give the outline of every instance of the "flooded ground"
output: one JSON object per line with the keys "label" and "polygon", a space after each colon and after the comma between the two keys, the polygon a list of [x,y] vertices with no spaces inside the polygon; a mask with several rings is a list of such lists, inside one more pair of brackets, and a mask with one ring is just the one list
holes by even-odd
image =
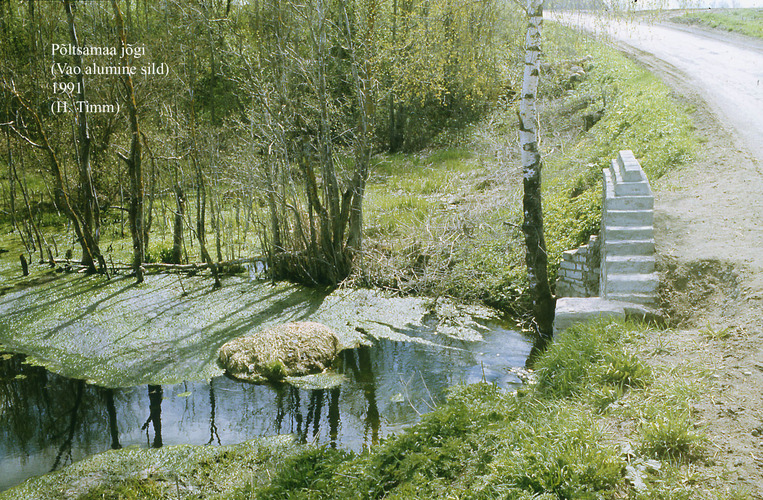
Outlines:
{"label": "flooded ground", "polygon": [[[460,307],[445,301],[390,297],[369,290],[341,290],[328,294],[289,285],[273,285],[247,277],[229,278],[221,291],[211,292],[208,279],[150,276],[145,285],[136,286],[127,278],[105,279],[98,277],[48,275],[47,281],[37,276],[35,286],[10,289],[0,298],[0,343],[6,354],[0,355],[0,492],[30,477],[52,471],[95,453],[127,446],[154,447],[172,444],[227,445],[262,436],[290,433],[303,442],[317,442],[359,450],[413,423],[442,400],[446,389],[455,384],[487,380],[507,389],[519,381],[510,369],[523,366],[532,346],[530,340],[501,324],[489,309]],[[254,385],[225,378],[215,361],[217,348],[229,339],[279,322],[311,319],[336,328],[345,348],[328,383],[320,379],[294,385]]]}

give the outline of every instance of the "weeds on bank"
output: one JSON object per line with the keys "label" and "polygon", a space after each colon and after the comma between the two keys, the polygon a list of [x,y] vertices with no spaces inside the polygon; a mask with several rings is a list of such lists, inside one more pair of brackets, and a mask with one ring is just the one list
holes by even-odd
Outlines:
{"label": "weeds on bank", "polygon": [[[424,417],[420,423],[364,453],[353,454],[326,448],[308,448],[284,462],[268,485],[252,483],[236,491],[233,498],[246,499],[419,498],[508,499],[533,498],[562,499],[611,498],[697,498],[697,492],[686,486],[692,463],[704,457],[707,440],[692,424],[689,404],[698,393],[685,388],[675,390],[675,373],[652,369],[642,360],[637,344],[647,334],[663,334],[632,323],[601,321],[575,326],[560,336],[536,364],[537,382],[511,394],[487,383],[452,388],[447,403]],[[611,432],[609,421],[614,418],[631,420],[633,431],[622,435]],[[604,394],[611,404],[600,404]]]}
{"label": "weeds on bank", "polygon": [[146,479],[129,479],[115,487],[107,485],[100,486],[79,497],[78,500],[136,500],[150,498],[161,498],[164,494],[164,489],[154,480],[148,478]]}
{"label": "weeds on bank", "polygon": [[668,460],[678,463],[689,462],[702,458],[708,441],[702,432],[695,430],[688,411],[669,409],[653,416],[651,420],[642,422],[640,430],[640,449],[643,454],[662,460]]}
{"label": "weeds on bank", "polygon": [[673,17],[671,21],[684,24],[703,26],[726,31],[740,33],[747,36],[763,38],[763,9],[732,9],[728,10],[711,12],[694,12],[688,13],[682,16]]}

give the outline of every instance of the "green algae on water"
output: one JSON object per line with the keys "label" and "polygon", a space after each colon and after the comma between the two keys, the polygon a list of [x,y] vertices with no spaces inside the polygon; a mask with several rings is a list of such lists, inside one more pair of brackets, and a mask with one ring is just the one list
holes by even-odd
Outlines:
{"label": "green algae on water", "polygon": [[353,348],[381,338],[402,342],[433,343],[419,335],[424,326],[436,335],[461,340],[480,340],[487,329],[480,322],[495,316],[488,310],[477,311],[440,300],[434,307],[424,299],[393,297],[378,291],[341,289],[329,294],[291,284],[273,284],[236,277],[225,278],[223,289],[212,291],[209,280],[202,277],[179,277],[175,275],[147,275],[145,283],[138,285],[130,278],[78,275],[66,275],[7,293],[0,301],[0,342],[8,351],[26,354],[30,363],[38,364],[58,374],[106,387],[173,384],[186,380],[205,380],[224,374],[217,362],[217,351],[222,344],[234,338],[285,322],[310,320],[325,324],[337,332],[341,348]]}

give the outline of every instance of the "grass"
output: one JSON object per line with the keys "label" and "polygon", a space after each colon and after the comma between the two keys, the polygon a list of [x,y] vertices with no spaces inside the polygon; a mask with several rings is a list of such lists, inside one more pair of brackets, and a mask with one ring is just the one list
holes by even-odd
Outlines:
{"label": "grass", "polygon": [[748,36],[758,38],[763,38],[763,9],[723,9],[725,10],[707,11],[695,11],[687,13],[681,16],[673,17],[671,21],[685,24],[702,26],[725,31],[739,33]]}
{"label": "grass", "polygon": [[643,423],[640,430],[640,450],[646,455],[657,459],[678,462],[689,462],[703,457],[708,440],[701,431],[695,430],[688,412],[682,411],[668,411],[657,416],[650,421]]}
{"label": "grass", "polygon": [[136,499],[185,498],[223,499],[231,497],[228,493],[255,480],[264,481],[273,470],[298,448],[289,436],[280,436],[248,441],[236,445],[212,446],[173,445],[155,449],[142,449],[134,446],[98,454],[76,462],[62,469],[30,480],[0,494],[1,499],[46,500],[52,498],[61,498],[64,491],[67,498],[82,500],[109,499]]}

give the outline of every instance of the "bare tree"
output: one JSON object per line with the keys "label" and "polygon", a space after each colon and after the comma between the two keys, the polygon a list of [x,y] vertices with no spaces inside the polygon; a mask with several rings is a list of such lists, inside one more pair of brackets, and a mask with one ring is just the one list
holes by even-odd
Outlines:
{"label": "bare tree", "polygon": [[[119,155],[127,163],[130,182],[130,198],[129,219],[133,245],[133,267],[137,282],[140,283],[144,281],[142,265],[144,260],[144,196],[143,177],[141,161],[141,154],[142,150],[141,137],[138,121],[134,87],[130,73],[122,75],[122,81],[125,88],[130,127],[130,149],[129,156]],[[111,0],[115,16],[120,46],[124,49],[127,45],[123,16],[115,0]],[[123,49],[123,65],[129,65],[128,57]]]}
{"label": "bare tree", "polygon": [[[272,35],[274,65],[264,66],[250,56],[249,87],[263,114],[259,131],[267,159],[263,164],[263,177],[270,216],[268,247],[272,272],[276,278],[293,280],[309,284],[334,285],[348,277],[361,250],[363,200],[370,159],[370,125],[371,107],[368,97],[368,64],[355,43],[358,30],[344,3],[314,0],[303,5],[290,5],[292,18],[280,16]],[[344,88],[352,92],[337,98],[336,74],[329,74],[339,58],[350,71],[342,77]],[[285,22],[294,21],[305,29],[297,36],[291,35]],[[337,167],[339,155],[352,161],[352,168]],[[352,113],[343,115],[340,109],[352,101]],[[341,56],[331,55],[340,48]]]}
{"label": "bare tree", "polygon": [[[78,91],[75,118],[77,129],[77,135],[75,143],[76,157],[79,170],[79,187],[81,202],[81,214],[84,227],[91,231],[93,240],[97,243],[100,226],[100,211],[91,168],[91,144],[92,140],[88,123],[86,83],[82,72],[77,72],[76,77]],[[76,30],[74,16],[70,0],[64,0],[64,7],[66,13],[71,43],[76,47],[80,45]],[[83,64],[82,56],[76,50],[73,55],[75,66],[82,68]],[[86,253],[83,256],[83,265],[90,267],[94,267],[90,254]],[[101,255],[92,255],[97,259]]]}

